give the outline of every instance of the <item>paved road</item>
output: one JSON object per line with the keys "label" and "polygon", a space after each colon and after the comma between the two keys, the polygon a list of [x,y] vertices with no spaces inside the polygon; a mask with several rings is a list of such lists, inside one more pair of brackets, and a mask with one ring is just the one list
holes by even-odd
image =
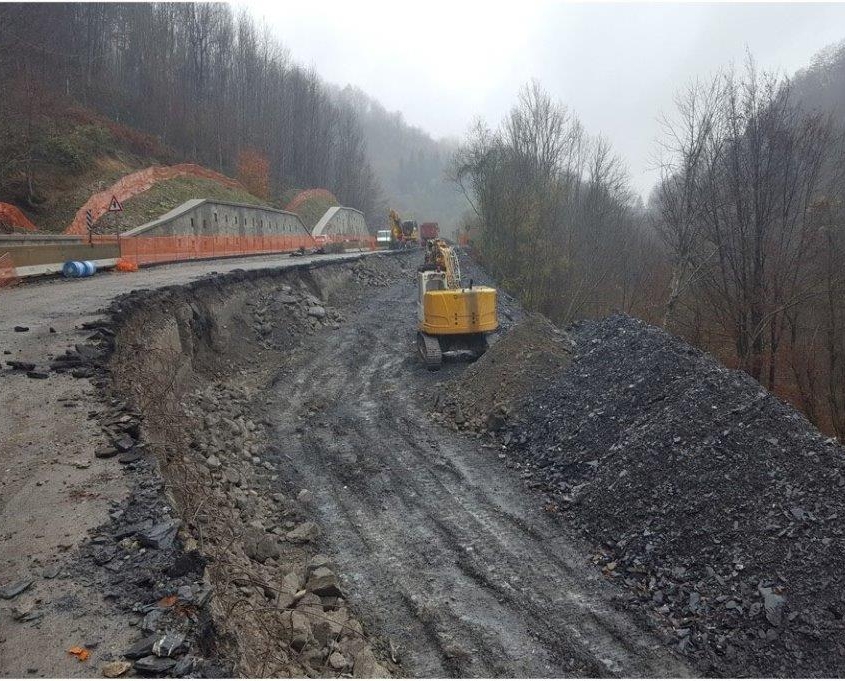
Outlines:
{"label": "paved road", "polygon": [[438,374],[428,374],[413,357],[414,287],[410,278],[375,295],[327,342],[315,343],[307,362],[275,383],[273,418],[277,425],[276,437],[289,462],[284,476],[313,492],[330,551],[348,582],[354,606],[371,631],[392,639],[399,647],[405,671],[412,676],[552,677],[557,676],[689,676],[692,672],[625,611],[614,606],[615,586],[603,580],[587,562],[588,548],[567,538],[564,528],[540,509],[541,501],[498,459],[498,453],[430,422],[420,398],[436,381],[446,379],[462,368],[452,364]]}

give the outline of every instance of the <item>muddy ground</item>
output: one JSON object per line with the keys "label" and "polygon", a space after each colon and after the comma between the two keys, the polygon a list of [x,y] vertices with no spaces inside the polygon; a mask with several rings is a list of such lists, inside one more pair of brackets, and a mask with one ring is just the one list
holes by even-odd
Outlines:
{"label": "muddy ground", "polygon": [[[120,658],[138,637],[146,614],[122,606],[108,577],[131,573],[133,564],[91,565],[104,527],[133,515],[125,512],[136,486],[143,501],[163,498],[162,482],[155,462],[110,455],[117,430],[112,420],[126,416],[125,406],[98,387],[99,370],[59,359],[79,345],[89,345],[99,332],[91,327],[116,295],[135,289],[179,285],[211,274],[343,259],[346,255],[293,259],[284,256],[265,256],[163,266],[125,274],[100,273],[95,277],[76,280],[51,279],[0,291],[0,591],[0,675],[16,677],[95,677],[106,662]],[[84,662],[66,651],[81,647],[88,653]],[[148,514],[165,513],[166,499]],[[138,546],[139,555],[151,555],[155,551]],[[150,601],[131,604],[142,611]]]}
{"label": "muddy ground", "polygon": [[[363,263],[299,268],[294,272],[242,271],[184,286],[130,295],[115,302],[95,344],[107,359],[95,391],[101,405],[93,418],[114,451],[97,460],[129,490],[101,504],[101,521],[62,561],[83,594],[100,593],[115,624],[113,637],[92,647],[92,660],[135,666],[123,672],[183,676],[240,675],[377,676],[686,676],[694,673],[646,618],[628,608],[628,591],[607,579],[590,563],[591,547],[544,507],[546,497],[525,487],[521,475],[504,465],[504,454],[478,438],[434,422],[432,399],[467,366],[449,362],[439,374],[427,373],[414,354],[416,255],[367,258]],[[40,626],[3,610],[3,633]],[[49,598],[44,605],[50,617],[57,607]],[[503,308],[503,321],[519,312]]]}

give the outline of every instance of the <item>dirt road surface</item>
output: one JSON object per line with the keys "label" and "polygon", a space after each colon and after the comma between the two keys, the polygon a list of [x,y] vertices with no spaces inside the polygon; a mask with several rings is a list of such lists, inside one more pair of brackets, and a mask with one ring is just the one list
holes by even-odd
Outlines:
{"label": "dirt road surface", "polygon": [[[123,616],[113,611],[100,595],[87,592],[76,582],[71,556],[90,530],[108,520],[109,504],[127,496],[126,480],[114,462],[95,458],[93,450],[108,443],[88,412],[99,407],[89,380],[50,372],[47,379],[34,379],[6,367],[7,361],[33,362],[39,371],[48,367],[51,358],[83,341],[91,332],[79,328],[82,323],[93,320],[116,295],[138,288],[154,288],[187,282],[210,273],[309,263],[312,257],[265,256],[160,266],[135,273],[102,273],[92,278],[73,280],[49,280],[0,291],[0,437],[0,587],[31,578],[34,584],[13,600],[0,600],[0,676],[96,677],[98,660],[121,654],[135,635]],[[87,646],[93,653],[87,664],[81,664],[65,651],[72,646]],[[33,618],[16,621],[15,608]],[[345,256],[319,256],[320,260],[334,260]],[[15,332],[15,326],[27,327],[29,331]]]}
{"label": "dirt road surface", "polygon": [[313,346],[309,360],[276,381],[274,415],[279,448],[286,454],[288,478],[313,492],[330,551],[348,582],[347,586],[368,629],[386,637],[397,650],[406,673],[412,676],[548,677],[553,676],[690,676],[692,672],[614,601],[621,595],[588,564],[589,549],[567,538],[565,528],[543,512],[541,502],[500,460],[497,452],[434,424],[426,414],[426,397],[439,382],[462,370],[461,364],[446,365],[440,373],[430,375],[414,357],[414,285],[410,277],[373,295],[347,325]]}

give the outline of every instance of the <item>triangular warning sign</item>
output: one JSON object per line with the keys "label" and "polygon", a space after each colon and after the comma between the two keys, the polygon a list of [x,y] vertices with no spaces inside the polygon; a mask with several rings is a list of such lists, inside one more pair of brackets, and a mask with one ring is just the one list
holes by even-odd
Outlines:
{"label": "triangular warning sign", "polygon": [[118,212],[123,211],[122,205],[113,194],[108,208],[108,212]]}

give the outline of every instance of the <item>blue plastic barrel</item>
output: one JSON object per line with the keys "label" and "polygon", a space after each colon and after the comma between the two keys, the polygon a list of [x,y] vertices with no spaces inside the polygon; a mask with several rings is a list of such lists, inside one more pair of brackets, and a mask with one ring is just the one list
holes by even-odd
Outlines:
{"label": "blue plastic barrel", "polygon": [[96,267],[92,261],[68,261],[63,264],[62,271],[63,276],[73,278],[85,277],[93,275],[96,271]]}
{"label": "blue plastic barrel", "polygon": [[63,276],[68,277],[78,277],[82,275],[83,270],[80,262],[74,261],[68,261],[63,264],[62,271]]}

